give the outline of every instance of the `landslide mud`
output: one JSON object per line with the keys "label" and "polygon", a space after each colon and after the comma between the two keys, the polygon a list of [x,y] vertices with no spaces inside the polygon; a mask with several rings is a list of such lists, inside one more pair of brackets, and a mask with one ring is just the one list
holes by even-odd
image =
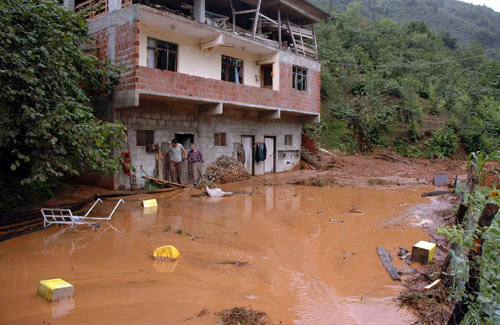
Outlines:
{"label": "landslide mud", "polygon": [[[394,189],[335,187],[269,186],[245,187],[232,185],[251,194],[219,198],[192,198],[189,190],[157,195],[159,207],[149,211],[140,207],[142,196],[125,198],[126,204],[119,207],[110,224],[103,223],[98,228],[79,227],[76,232],[64,227],[53,227],[0,244],[0,278],[2,282],[0,323],[38,323],[65,324],[70,323],[185,324],[216,324],[215,312],[237,306],[248,306],[267,313],[274,323],[295,324],[407,324],[416,319],[409,311],[399,308],[393,298],[401,289],[400,284],[391,279],[379,261],[375,247],[383,246],[395,257],[398,247],[410,248],[417,240],[428,240],[428,236],[420,229],[405,221],[402,212],[420,203],[430,203],[419,195],[430,188]],[[61,277],[76,286],[75,297],[63,302],[51,304],[35,294],[39,280]],[[151,257],[154,248],[168,244],[176,246],[182,254],[176,263],[154,261]],[[106,200],[95,215],[108,213],[116,200]],[[394,259],[396,266],[402,268],[400,259]]]}

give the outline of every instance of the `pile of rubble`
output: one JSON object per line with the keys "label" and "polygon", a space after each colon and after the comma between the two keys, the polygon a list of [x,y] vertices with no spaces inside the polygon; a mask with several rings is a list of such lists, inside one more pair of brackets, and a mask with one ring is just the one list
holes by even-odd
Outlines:
{"label": "pile of rubble", "polygon": [[249,179],[251,175],[247,172],[242,164],[230,156],[224,155],[219,157],[216,161],[210,164],[206,169],[205,174],[205,178],[215,183],[220,184],[234,182]]}

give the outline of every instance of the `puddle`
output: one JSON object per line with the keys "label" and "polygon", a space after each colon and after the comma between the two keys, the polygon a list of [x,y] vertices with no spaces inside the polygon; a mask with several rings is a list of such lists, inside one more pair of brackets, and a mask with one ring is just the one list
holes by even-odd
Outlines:
{"label": "puddle", "polygon": [[[288,324],[405,324],[416,320],[410,312],[400,308],[393,298],[401,289],[398,282],[392,281],[380,262],[375,247],[383,246],[395,257],[398,247],[410,248],[416,241],[429,239],[427,235],[415,226],[418,213],[414,206],[419,204],[430,211],[428,199],[419,196],[429,188],[401,189],[306,187],[298,186],[254,187],[236,188],[254,193],[223,198],[191,198],[189,190],[157,195],[158,209],[146,211],[140,207],[142,196],[131,197],[118,209],[110,223],[94,229],[82,227],[77,231],[54,227],[0,243],[0,278],[2,282],[0,323],[31,323],[49,321],[53,324],[64,323],[170,323],[215,324],[214,316],[196,317],[205,308],[213,312],[237,306],[251,306],[255,310],[265,311],[273,321]],[[57,277],[64,279],[76,286],[75,297],[65,304],[52,305],[36,295],[38,281]],[[168,244],[176,246],[182,254],[177,263],[163,264],[150,258],[154,248]],[[115,204],[113,200],[107,200],[95,211],[104,213]],[[406,209],[412,209],[413,222],[404,217]],[[395,258],[396,267],[402,264]]]}

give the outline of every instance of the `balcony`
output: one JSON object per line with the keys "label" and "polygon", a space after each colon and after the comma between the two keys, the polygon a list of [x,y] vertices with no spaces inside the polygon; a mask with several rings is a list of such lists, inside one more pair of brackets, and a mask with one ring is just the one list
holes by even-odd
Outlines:
{"label": "balcony", "polygon": [[288,49],[301,56],[317,59],[317,45],[314,24],[329,15],[306,1],[298,0],[228,0],[209,1],[201,0],[182,0],[178,2],[158,0],[88,0],[82,1],[76,0],[75,11],[80,12],[89,20],[104,16],[109,12],[135,4],[142,4],[160,11],[188,19],[214,28],[225,34],[253,40],[267,47],[279,50]]}

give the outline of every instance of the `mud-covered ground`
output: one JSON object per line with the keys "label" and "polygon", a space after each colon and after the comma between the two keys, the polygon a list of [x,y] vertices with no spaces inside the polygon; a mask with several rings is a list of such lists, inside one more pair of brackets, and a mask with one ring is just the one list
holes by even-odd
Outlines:
{"label": "mud-covered ground", "polygon": [[[335,168],[319,171],[300,171],[255,177],[248,181],[225,185],[224,189],[238,189],[250,193],[221,198],[190,197],[200,190],[186,189],[150,196],[142,195],[125,197],[126,204],[119,207],[112,221],[95,228],[80,227],[75,231],[62,227],[53,227],[0,243],[0,277],[4,289],[0,293],[0,323],[86,323],[215,324],[218,319],[216,312],[238,306],[249,306],[268,315],[272,323],[295,324],[410,324],[418,319],[413,312],[400,306],[396,298],[402,289],[400,282],[391,280],[376,254],[376,246],[383,246],[390,253],[397,268],[421,267],[415,264],[403,266],[397,255],[399,246],[409,249],[419,240],[441,241],[434,230],[444,222],[452,203],[450,196],[427,198],[420,197],[421,192],[433,190],[432,174],[445,173],[452,177],[465,174],[465,162],[421,162],[412,160],[417,166],[362,156],[336,155],[332,157]],[[64,302],[50,304],[36,295],[38,280],[60,277],[76,286],[76,296]],[[182,255],[175,263],[155,261],[151,257],[154,248],[168,244],[176,246]],[[70,187],[71,192],[60,196],[50,203],[75,201],[104,190],[88,187]],[[118,199],[107,199],[96,211],[96,215],[105,215]],[[158,209],[146,210],[141,207],[141,201],[153,197],[158,200]],[[445,251],[438,248],[437,259],[445,258]],[[308,184],[311,179],[314,186],[290,184]]]}

